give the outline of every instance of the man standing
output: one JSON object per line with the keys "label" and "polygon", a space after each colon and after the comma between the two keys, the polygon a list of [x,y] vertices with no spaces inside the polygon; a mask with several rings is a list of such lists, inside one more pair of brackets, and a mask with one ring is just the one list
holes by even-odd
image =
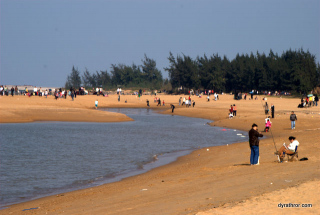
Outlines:
{"label": "man standing", "polygon": [[291,125],[291,129],[295,129],[295,122],[297,119],[296,114],[295,116],[294,111],[292,111],[290,117]]}
{"label": "man standing", "polygon": [[271,104],[271,110],[272,118],[274,118],[274,110],[275,112],[274,106],[275,105]]}
{"label": "man standing", "polygon": [[319,99],[317,94],[315,97],[315,101],[314,99],[315,103],[315,105],[318,106],[318,103]]}
{"label": "man standing", "polygon": [[258,132],[258,128],[257,124],[253,124],[252,127],[252,128],[249,132],[249,144],[251,149],[250,164],[253,165],[258,165],[259,157],[259,137],[263,137],[264,136],[260,133],[262,132]]}

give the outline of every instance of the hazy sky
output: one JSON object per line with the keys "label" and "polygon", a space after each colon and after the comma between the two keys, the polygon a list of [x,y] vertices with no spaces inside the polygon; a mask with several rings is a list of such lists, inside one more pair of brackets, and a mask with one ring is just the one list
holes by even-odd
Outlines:
{"label": "hazy sky", "polygon": [[140,65],[145,54],[157,62],[157,68],[163,72],[164,78],[169,75],[162,69],[168,66],[168,58],[170,50],[175,56],[183,54],[188,55],[195,59],[198,56],[217,54],[233,59],[237,53],[244,54],[258,51],[268,54],[271,49],[280,55],[290,48],[294,50],[301,48],[315,54],[318,62],[320,58],[320,0],[175,0],[0,0],[0,84],[48,86],[55,87],[64,86],[67,77],[71,72],[72,66],[78,68],[81,73],[87,68],[91,73],[102,70],[110,70],[111,64],[123,63],[129,65],[133,63]]}

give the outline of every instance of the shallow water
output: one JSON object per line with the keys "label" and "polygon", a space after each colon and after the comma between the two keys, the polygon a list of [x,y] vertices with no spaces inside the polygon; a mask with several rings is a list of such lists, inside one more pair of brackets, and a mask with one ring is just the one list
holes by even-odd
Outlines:
{"label": "shallow water", "polygon": [[[45,196],[93,186],[118,180],[133,175],[142,173],[152,168],[172,162],[178,157],[187,154],[196,149],[210,146],[221,145],[234,142],[244,141],[248,139],[245,131],[243,136],[236,135],[240,132],[207,125],[208,120],[202,119],[158,114],[150,109],[108,109],[108,111],[121,112],[136,120],[131,122],[111,123],[87,123],[53,122],[0,124],[0,205],[3,206]],[[154,154],[159,158],[155,163]]]}

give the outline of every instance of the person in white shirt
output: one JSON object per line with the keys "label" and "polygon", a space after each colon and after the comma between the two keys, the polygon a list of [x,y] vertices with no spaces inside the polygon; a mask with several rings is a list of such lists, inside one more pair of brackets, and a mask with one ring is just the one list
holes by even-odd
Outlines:
{"label": "person in white shirt", "polygon": [[280,163],[283,159],[285,155],[285,154],[289,154],[290,155],[295,153],[296,151],[296,146],[297,148],[299,146],[299,142],[297,141],[295,137],[291,136],[289,138],[290,144],[286,145],[284,142],[283,146],[279,149],[279,151],[275,153],[275,154],[279,155],[280,161]]}
{"label": "person in white shirt", "polygon": [[37,87],[34,87],[34,95],[37,95]]}

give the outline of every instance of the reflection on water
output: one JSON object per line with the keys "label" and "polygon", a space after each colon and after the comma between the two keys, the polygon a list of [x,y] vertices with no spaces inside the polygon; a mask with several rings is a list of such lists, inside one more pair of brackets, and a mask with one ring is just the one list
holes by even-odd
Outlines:
{"label": "reflection on water", "polygon": [[[186,154],[194,149],[242,141],[248,138],[241,138],[233,130],[227,129],[223,132],[221,128],[207,126],[207,120],[194,118],[158,114],[148,109],[109,109],[109,110],[123,113],[136,120],[131,122],[111,123],[78,123],[64,122],[0,124],[0,140],[1,144],[0,151],[0,183],[1,191],[0,195],[1,205],[29,200],[36,197],[88,187],[120,179],[129,175],[138,174],[159,165],[165,164],[174,160],[179,156]],[[155,155],[160,159],[152,164]]]}

